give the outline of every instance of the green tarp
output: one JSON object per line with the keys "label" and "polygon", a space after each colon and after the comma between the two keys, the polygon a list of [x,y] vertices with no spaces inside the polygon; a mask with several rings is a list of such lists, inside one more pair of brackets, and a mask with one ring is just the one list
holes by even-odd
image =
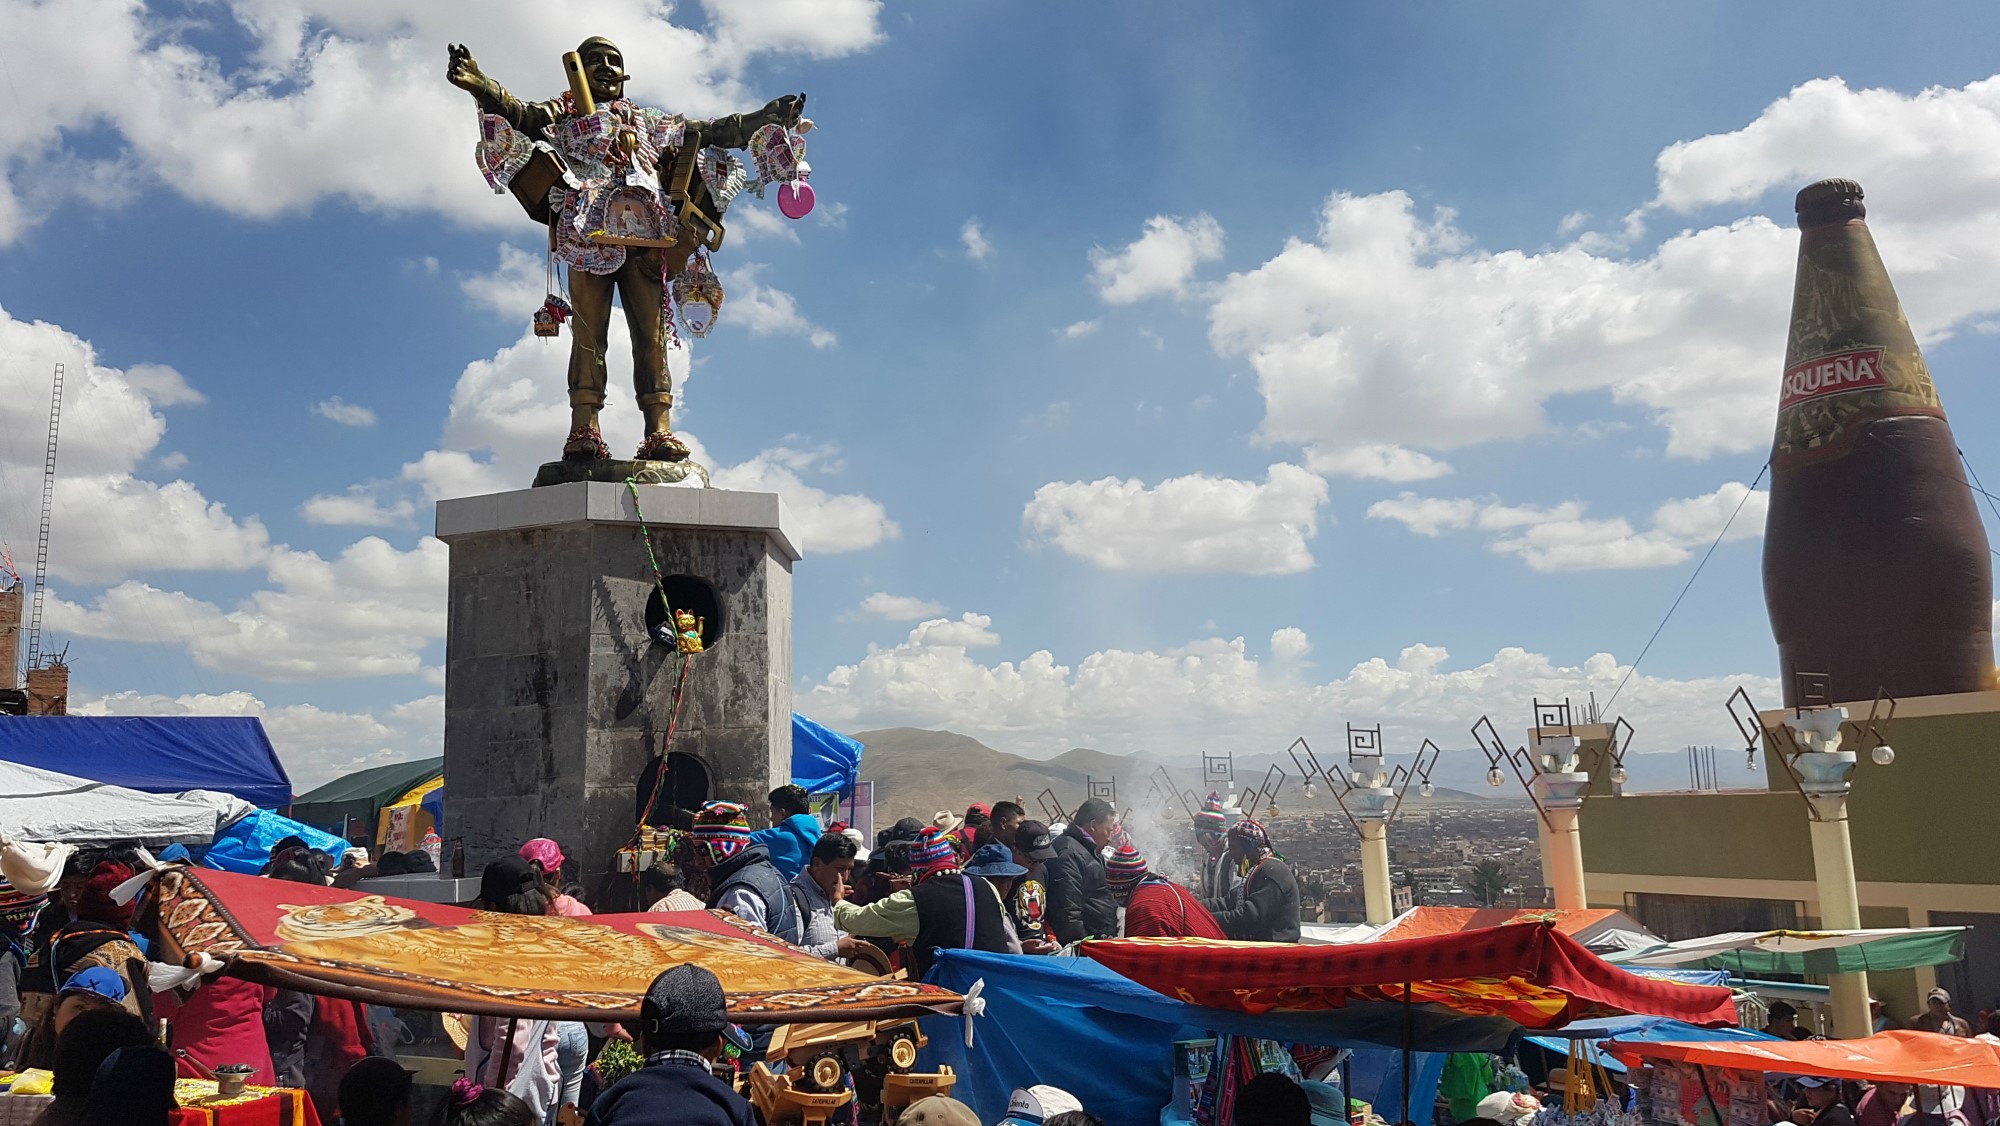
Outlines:
{"label": "green tarp", "polygon": [[354,822],[354,832],[373,839],[380,809],[420,784],[443,775],[443,758],[436,757],[366,769],[341,777],[297,798],[290,807],[289,816],[298,821],[345,835],[350,819]]}
{"label": "green tarp", "polygon": [[1895,970],[1936,965],[1960,960],[1963,950],[1963,927],[1921,928],[1807,932],[1803,931],[1735,932],[1609,955],[1605,960],[1627,966],[1676,966],[1726,970],[1740,977],[1822,974]]}

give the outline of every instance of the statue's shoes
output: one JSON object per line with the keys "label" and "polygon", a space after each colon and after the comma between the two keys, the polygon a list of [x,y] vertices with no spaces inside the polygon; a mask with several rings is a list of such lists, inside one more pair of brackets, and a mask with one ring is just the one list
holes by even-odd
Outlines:
{"label": "statue's shoes", "polygon": [[563,449],[563,461],[596,461],[609,460],[610,452],[603,440],[599,428],[595,426],[579,426],[571,431],[567,437]]}
{"label": "statue's shoes", "polygon": [[689,448],[669,431],[661,431],[647,436],[640,446],[634,457],[638,460],[661,461],[675,462],[685,460],[690,456]]}

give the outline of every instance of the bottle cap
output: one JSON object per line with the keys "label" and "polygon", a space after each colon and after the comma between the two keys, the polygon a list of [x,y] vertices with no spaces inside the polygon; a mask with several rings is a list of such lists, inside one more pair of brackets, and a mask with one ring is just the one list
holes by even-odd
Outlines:
{"label": "bottle cap", "polygon": [[1864,191],[1856,181],[1845,179],[1826,179],[1809,185],[1799,191],[1795,200],[1795,209],[1801,226],[1816,226],[1865,218]]}

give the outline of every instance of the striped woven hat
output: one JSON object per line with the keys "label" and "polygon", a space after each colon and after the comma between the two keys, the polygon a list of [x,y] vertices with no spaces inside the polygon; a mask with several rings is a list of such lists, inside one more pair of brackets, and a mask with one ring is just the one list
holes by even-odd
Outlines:
{"label": "striped woven hat", "polygon": [[1268,852],[1273,850],[1273,845],[1267,829],[1258,821],[1245,817],[1229,829],[1229,836],[1247,841],[1257,849]]}
{"label": "striped woven hat", "polygon": [[25,895],[4,879],[0,877],[0,930],[23,934],[31,930],[36,919],[48,900],[47,895]]}
{"label": "striped woven hat", "polygon": [[707,803],[696,813],[690,835],[695,842],[704,847],[713,863],[721,863],[735,856],[750,845],[751,830],[748,825],[745,807],[740,804],[716,801]]}
{"label": "striped woven hat", "polygon": [[1128,843],[1121,847],[1106,863],[1105,879],[1108,886],[1115,890],[1129,889],[1145,877],[1148,871],[1146,859],[1135,847]]}
{"label": "striped woven hat", "polygon": [[1202,806],[1194,813],[1194,824],[1198,832],[1222,833],[1226,829],[1227,820],[1221,796],[1212,792],[1203,802]]}
{"label": "striped woven hat", "polygon": [[957,867],[959,863],[959,856],[950,839],[943,831],[935,827],[926,827],[911,851],[911,869],[921,876]]}

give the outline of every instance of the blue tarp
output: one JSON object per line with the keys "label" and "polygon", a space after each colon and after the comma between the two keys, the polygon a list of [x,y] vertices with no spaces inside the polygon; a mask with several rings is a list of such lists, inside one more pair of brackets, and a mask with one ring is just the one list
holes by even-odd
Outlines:
{"label": "blue tarp", "polygon": [[808,718],[794,713],[793,718],[791,771],[792,782],[815,794],[836,793],[847,796],[852,793],[864,747],[860,742],[823,726]]}
{"label": "blue tarp", "polygon": [[350,845],[343,838],[285,817],[270,810],[260,810],[231,825],[217,835],[202,861],[203,866],[235,873],[256,874],[269,862],[273,845],[288,836],[298,836],[311,847],[328,852],[337,861]]}
{"label": "blue tarp", "polygon": [[260,807],[284,806],[292,800],[292,786],[258,719],[251,717],[196,717],[0,716],[0,759],[151,793],[174,794],[199,788],[232,794]]}
{"label": "blue tarp", "polygon": [[[983,979],[987,1014],[975,1020],[975,1046],[967,1051],[961,1017],[928,1017],[921,1022],[929,1039],[924,1068],[948,1063],[961,1078],[953,1093],[986,1122],[1002,1118],[1014,1087],[1048,1083],[1073,1093],[1093,1113],[1109,1122],[1154,1122],[1172,1097],[1172,1043],[1218,1032],[1335,1047],[1372,1048],[1400,1046],[1407,1014],[1412,1044],[1435,1052],[1502,1050],[1519,1027],[1505,1019],[1470,1017],[1426,1006],[1356,1003],[1326,1012],[1255,1015],[1203,1008],[1169,998],[1085,958],[1007,955],[945,949],[925,980],[963,993]],[[1413,1079],[1414,1102],[1429,1106],[1420,1074]]]}
{"label": "blue tarp", "polygon": [[1714,970],[1627,966],[1621,968],[1640,976],[1675,981],[1685,984],[1711,986],[1726,986],[1730,984],[1730,975],[1728,971]]}
{"label": "blue tarp", "polygon": [[1577,1021],[1556,1032],[1526,1036],[1528,1043],[1568,1056],[1573,1041],[1586,1040],[1596,1043],[1598,1059],[1608,1071],[1622,1072],[1626,1069],[1622,1063],[1602,1050],[1604,1040],[1614,1039],[1659,1042],[1699,1041],[1748,1041],[1778,1039],[1769,1033],[1739,1028],[1707,1028],[1667,1018],[1648,1016],[1628,1016]]}

